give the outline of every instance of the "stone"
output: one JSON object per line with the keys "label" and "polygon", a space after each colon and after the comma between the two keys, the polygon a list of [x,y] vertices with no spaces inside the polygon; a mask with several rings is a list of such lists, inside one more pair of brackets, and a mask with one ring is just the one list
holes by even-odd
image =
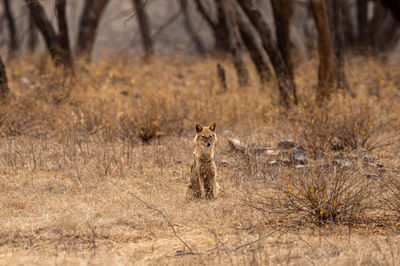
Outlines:
{"label": "stone", "polygon": [[273,160],[275,161],[270,161],[269,164],[271,166],[275,166],[273,167],[280,166],[278,167],[283,166],[287,166],[291,165],[291,162],[287,160]]}
{"label": "stone", "polygon": [[278,142],[277,146],[281,149],[291,149],[295,147],[295,143],[291,140],[282,140]]}
{"label": "stone", "polygon": [[342,167],[352,168],[354,167],[353,163],[350,162],[342,159],[336,159],[338,160],[334,160],[333,159],[332,164],[335,165]]}
{"label": "stone", "polygon": [[238,150],[242,152],[246,152],[248,150],[248,146],[244,143],[237,139],[232,138],[231,137],[228,141],[230,145],[233,149]]}
{"label": "stone", "polygon": [[293,149],[290,153],[290,158],[291,162],[295,165],[306,165],[307,163],[307,159],[304,150],[297,148],[298,149]]}

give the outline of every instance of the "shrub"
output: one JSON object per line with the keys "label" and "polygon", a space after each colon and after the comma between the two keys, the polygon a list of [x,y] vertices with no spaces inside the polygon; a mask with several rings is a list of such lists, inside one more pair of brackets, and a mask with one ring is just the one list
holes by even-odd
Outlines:
{"label": "shrub", "polygon": [[321,225],[329,222],[338,223],[355,223],[359,222],[363,215],[371,206],[371,199],[375,192],[371,188],[372,181],[365,179],[352,170],[343,168],[339,169],[335,167],[320,166],[312,169],[297,169],[283,173],[272,181],[272,185],[265,183],[264,186],[257,188],[254,193],[250,193],[247,202],[251,205],[261,210],[265,210],[286,217],[297,216],[308,213],[307,217],[314,223]]}

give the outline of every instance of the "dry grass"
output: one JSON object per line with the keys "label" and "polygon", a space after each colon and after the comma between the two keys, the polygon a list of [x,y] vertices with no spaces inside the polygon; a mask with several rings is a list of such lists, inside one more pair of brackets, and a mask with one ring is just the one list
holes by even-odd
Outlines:
{"label": "dry grass", "polygon": [[[75,78],[66,78],[46,60],[35,60],[8,62],[8,72],[13,95],[9,105],[0,107],[0,220],[0,264],[139,264],[230,264],[234,265],[297,264],[375,264],[395,265],[400,258],[399,216],[397,208],[389,208],[388,201],[398,205],[398,196],[391,183],[399,184],[399,128],[398,111],[400,107],[400,66],[373,59],[355,58],[350,61],[347,72],[352,93],[337,93],[323,109],[315,107],[312,100],[316,74],[314,61],[305,63],[296,70],[300,105],[287,112],[278,108],[276,90],[272,83],[263,88],[255,82],[248,88],[237,88],[231,65],[226,62],[229,92],[222,92],[216,76],[216,61],[212,59],[197,59],[156,58],[150,64],[113,58],[88,65],[78,65]],[[218,137],[217,152],[218,178],[223,191],[216,200],[186,201],[184,192],[189,180],[195,121],[206,124],[216,120]],[[290,138],[304,148],[309,158],[309,166],[304,168],[269,166],[273,156],[264,153],[244,154],[231,150],[227,139],[233,136],[252,146],[275,146],[278,140]],[[319,191],[307,198],[299,197],[294,203],[304,205],[290,205],[290,197],[309,191],[317,182]],[[350,159],[354,167],[346,169],[331,164],[335,158]],[[271,193],[282,195],[279,209],[274,208],[269,200]],[[336,149],[329,144],[333,135],[348,144]],[[366,158],[359,147],[372,150]],[[365,159],[375,157],[383,167]],[[328,170],[317,170],[320,164],[328,165]],[[148,144],[142,141],[145,132],[149,139]],[[344,206],[350,201],[350,209]]]}

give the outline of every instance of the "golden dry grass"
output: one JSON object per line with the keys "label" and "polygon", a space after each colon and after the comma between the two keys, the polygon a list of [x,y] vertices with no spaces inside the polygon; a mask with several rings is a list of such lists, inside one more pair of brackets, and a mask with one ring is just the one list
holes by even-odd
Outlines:
{"label": "golden dry grass", "polygon": [[[277,107],[277,93],[272,82],[263,89],[256,81],[252,70],[253,84],[248,88],[237,88],[232,66],[226,62],[230,91],[222,92],[215,73],[216,63],[215,59],[198,59],[154,58],[150,64],[118,58],[77,66],[76,78],[63,78],[61,71],[53,68],[50,62],[30,58],[7,63],[8,73],[13,94],[9,104],[0,108],[0,220],[0,264],[74,265],[83,264],[117,265],[122,264],[160,264],[185,265],[204,264],[263,265],[267,264],[396,265],[400,259],[399,214],[387,206],[386,200],[397,201],[385,185],[399,181],[399,151],[400,65],[371,58],[354,58],[348,62],[347,74],[352,92],[336,93],[325,107],[319,108],[312,102],[316,83],[316,61],[302,63],[296,70],[296,83],[298,87],[300,104],[287,112]],[[373,208],[359,213],[349,222],[317,224],[302,212],[284,213],[285,207],[273,208],[269,205],[270,189],[294,181],[290,177],[309,170],[290,167],[271,167],[268,162],[276,158],[263,154],[242,154],[229,148],[228,137],[235,137],[253,147],[274,147],[279,139],[292,139],[306,150],[311,165],[322,162],[329,163],[338,153],[329,147],[330,134],[356,141],[357,145],[344,145],[342,153],[358,157],[359,148],[374,148],[371,153],[384,165],[384,171],[363,165],[361,159],[356,159],[351,173],[367,185],[364,190],[376,192],[367,199]],[[217,121],[218,144],[217,149],[218,180],[223,192],[216,200],[189,201],[185,200],[185,188],[188,183],[193,147],[194,123],[206,123]],[[144,130],[159,136],[144,144],[139,137]],[[260,241],[237,248],[260,237]],[[326,153],[320,159],[319,152]]]}

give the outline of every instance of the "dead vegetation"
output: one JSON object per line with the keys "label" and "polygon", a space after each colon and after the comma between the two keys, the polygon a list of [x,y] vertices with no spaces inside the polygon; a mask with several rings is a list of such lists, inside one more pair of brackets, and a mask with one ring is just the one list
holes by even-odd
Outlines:
{"label": "dead vegetation", "polygon": [[[400,90],[399,66],[373,59],[352,58],[346,72],[351,91],[336,93],[325,107],[313,105],[313,86],[317,84],[314,61],[305,63],[296,70],[299,105],[288,111],[277,108],[278,99],[271,96],[274,84],[260,85],[255,83],[247,88],[235,88],[233,65],[223,62],[228,90],[223,92],[215,69],[216,62],[212,59],[177,60],[173,58],[154,58],[152,62],[145,65],[120,59],[96,62],[90,65],[76,65],[76,75],[69,79],[48,62],[30,59],[28,65],[12,60],[7,66],[12,95],[9,105],[0,105],[0,219],[0,264],[157,264],[237,264],[244,265],[325,263],[330,264],[393,264],[400,259],[399,217],[399,122],[398,117]],[[188,183],[193,149],[193,125],[197,122],[206,124],[213,120],[220,125],[216,150],[219,183],[223,193],[215,200],[186,201],[184,189]],[[297,163],[293,149],[301,150],[307,159],[306,164]],[[278,145],[280,140],[293,139],[293,144],[286,146]]]}

